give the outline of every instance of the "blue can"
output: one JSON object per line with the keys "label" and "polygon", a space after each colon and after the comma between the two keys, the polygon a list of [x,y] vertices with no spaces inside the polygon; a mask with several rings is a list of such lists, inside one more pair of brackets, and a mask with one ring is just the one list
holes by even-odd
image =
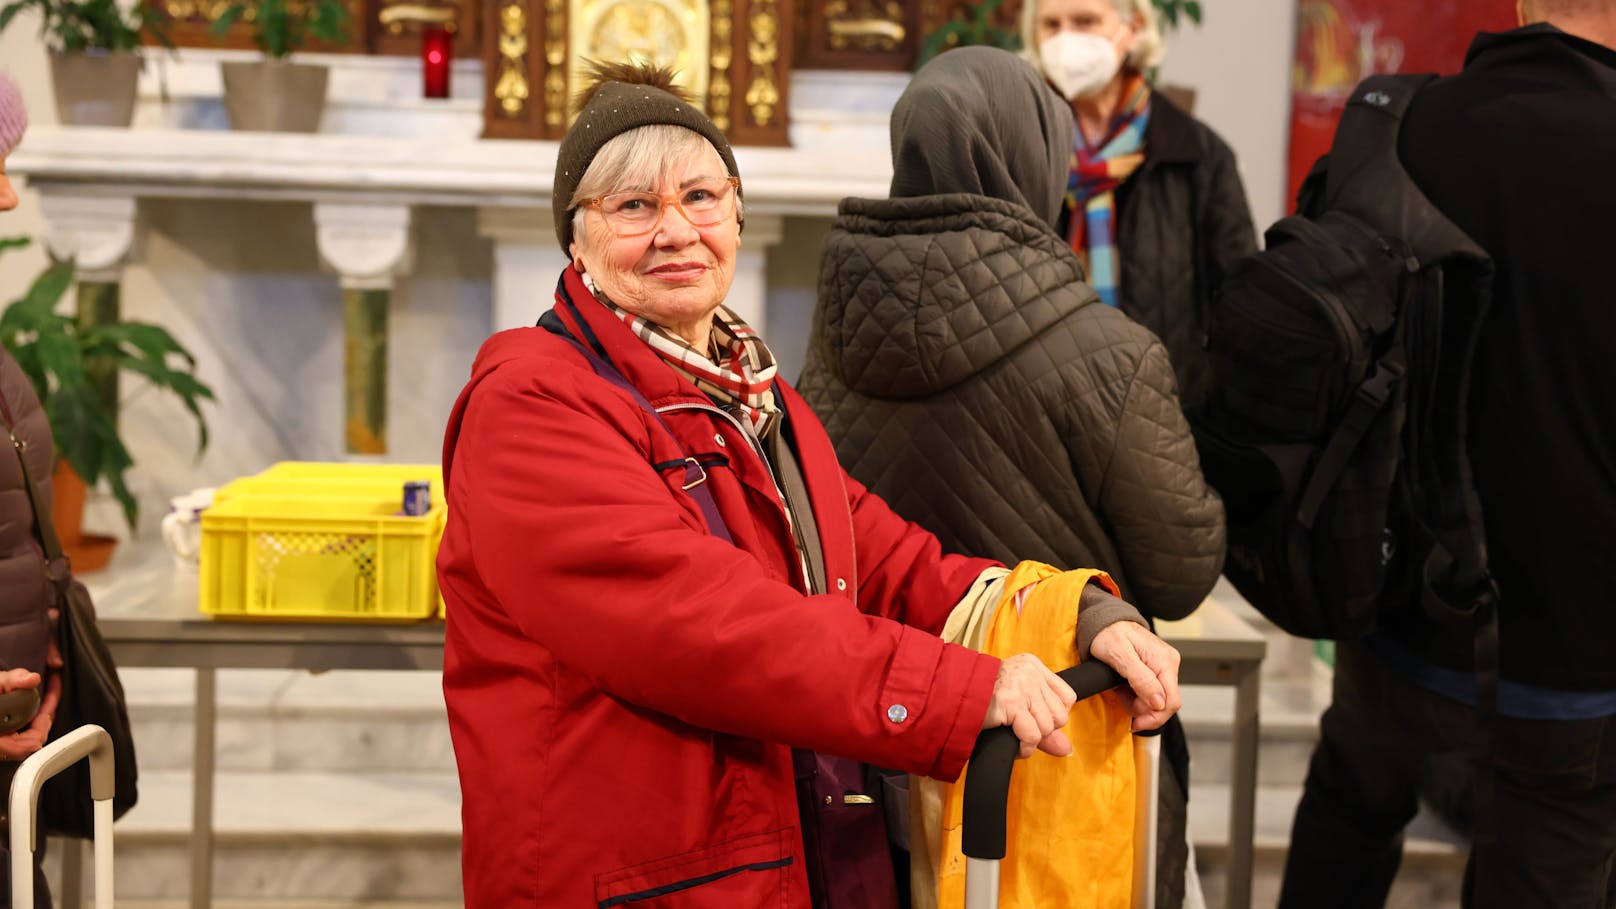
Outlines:
{"label": "blue can", "polygon": [[431,507],[430,480],[417,480],[415,481],[405,481],[403,489],[403,513],[407,516],[420,516],[428,513]]}

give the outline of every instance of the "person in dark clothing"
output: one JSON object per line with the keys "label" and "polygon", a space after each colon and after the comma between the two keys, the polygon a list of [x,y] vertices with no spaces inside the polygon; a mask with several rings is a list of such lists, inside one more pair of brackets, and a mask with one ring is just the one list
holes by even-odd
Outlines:
{"label": "person in dark clothing", "polygon": [[[26,459],[40,495],[40,507],[50,508],[50,479],[54,448],[46,416],[30,380],[10,353],[0,346],[0,430],[5,431],[8,451],[0,451],[0,692],[44,686],[43,695],[31,722],[14,732],[0,735],[0,796],[7,792],[18,763],[46,744],[60,695],[60,657],[52,643],[53,589],[46,574],[44,552],[36,536],[34,516],[19,457]],[[0,71],[0,213],[16,208],[18,200],[5,171],[5,159],[22,139],[27,120],[21,94],[10,78]],[[42,836],[35,854],[35,906],[50,909],[50,893],[40,866],[45,850]],[[6,849],[0,848],[0,905],[10,905],[10,864]],[[0,802],[0,818],[6,812],[5,804]]]}
{"label": "person in dark clothing", "polygon": [[1021,34],[1025,55],[1070,104],[1075,120],[1064,202],[1057,229],[1084,263],[1089,282],[1107,305],[1115,306],[1159,336],[1171,357],[1183,406],[1193,410],[1206,400],[1211,367],[1205,350],[1206,314],[1231,263],[1257,249],[1247,198],[1230,148],[1215,132],[1152,87],[1144,75],[1165,56],[1153,4],[1147,0],[1030,0],[1022,5]]}
{"label": "person in dark clothing", "polygon": [[1386,617],[1379,632],[1360,643],[1339,645],[1334,692],[1295,821],[1280,905],[1288,907],[1382,906],[1400,861],[1403,828],[1414,815],[1421,767],[1429,756],[1453,752],[1488,755],[1477,773],[1494,794],[1490,818],[1483,802],[1464,882],[1466,906],[1616,907],[1616,644],[1616,317],[1608,275],[1610,222],[1616,215],[1616,183],[1608,177],[1616,148],[1616,2],[1610,0],[1522,0],[1520,29],[1477,36],[1461,74],[1435,82],[1416,97],[1399,138],[1399,156],[1426,196],[1491,255],[1497,268],[1492,305],[1481,329],[1470,396],[1468,450],[1485,523],[1489,567],[1499,587],[1500,692],[1490,747],[1477,714],[1470,629],[1433,624],[1414,603]]}
{"label": "person in dark clothing", "polygon": [[[1102,565],[1141,612],[1153,618],[1181,619],[1197,608],[1219,577],[1225,542],[1222,502],[1203,480],[1193,440],[1178,400],[1168,351],[1149,331],[1100,301],[1083,279],[1082,265],[1054,228],[1061,206],[1072,119],[1067,107],[1026,63],[998,49],[964,48],[947,53],[916,76],[892,115],[894,174],[890,199],[846,199],[823,248],[814,330],[799,390],[825,425],[847,470],[955,552],[986,552],[1009,564],[1025,558],[1063,567]],[[1163,735],[1172,777],[1162,788],[1159,907],[1176,905],[1184,888],[1187,752],[1176,720]]]}

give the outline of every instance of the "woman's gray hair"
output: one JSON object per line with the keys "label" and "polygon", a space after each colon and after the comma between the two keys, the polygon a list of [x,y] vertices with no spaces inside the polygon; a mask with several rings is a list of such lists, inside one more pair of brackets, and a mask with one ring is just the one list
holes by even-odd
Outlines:
{"label": "woman's gray hair", "polygon": [[[1166,50],[1156,11],[1151,0],[1109,0],[1124,22],[1136,15],[1141,19],[1141,27],[1137,30],[1134,45],[1124,61],[1125,66],[1141,72],[1159,65],[1165,57]],[[1044,72],[1039,52],[1039,0],[1028,0],[1023,4],[1020,19],[1020,29],[1023,46],[1022,56],[1034,65],[1040,73]]]}
{"label": "woman's gray hair", "polygon": [[[581,202],[612,192],[625,191],[656,192],[672,164],[704,152],[710,153],[719,166],[718,175],[728,175],[722,157],[705,137],[687,128],[666,124],[653,124],[629,130],[616,136],[603,145],[587,167],[568,205],[573,209],[573,236],[581,238],[585,210]],[[737,216],[743,218],[742,200],[736,195]]]}

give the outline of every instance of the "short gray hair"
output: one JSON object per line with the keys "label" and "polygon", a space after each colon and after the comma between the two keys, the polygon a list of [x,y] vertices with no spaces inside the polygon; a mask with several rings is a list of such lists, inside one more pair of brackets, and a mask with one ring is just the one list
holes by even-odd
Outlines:
{"label": "short gray hair", "polygon": [[[1135,43],[1123,63],[1128,67],[1141,72],[1159,65],[1165,57],[1166,47],[1152,0],[1109,0],[1124,21],[1130,21],[1135,14],[1141,19],[1141,27],[1137,30]],[[1039,52],[1038,22],[1039,18],[1039,0],[1024,0],[1020,17],[1020,29],[1023,46],[1022,55],[1038,69],[1040,73],[1044,72]]]}
{"label": "short gray hair", "polygon": [[[671,164],[705,152],[710,153],[722,172],[727,175],[722,157],[705,136],[684,127],[666,124],[653,124],[629,130],[616,136],[601,146],[580,180],[568,205],[573,211],[573,236],[581,237],[584,211],[580,203],[607,193],[619,191],[656,191]],[[742,200],[736,196],[737,216],[743,218]]]}

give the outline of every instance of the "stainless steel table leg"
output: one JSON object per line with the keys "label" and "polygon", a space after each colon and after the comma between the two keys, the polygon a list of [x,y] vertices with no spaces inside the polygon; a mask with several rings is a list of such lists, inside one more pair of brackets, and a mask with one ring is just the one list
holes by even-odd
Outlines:
{"label": "stainless steel table leg", "polygon": [[60,906],[64,909],[81,909],[83,902],[82,898],[83,868],[83,843],[75,838],[62,838],[57,841],[62,849],[61,884]]}
{"label": "stainless steel table leg", "polygon": [[1260,663],[1242,667],[1236,690],[1232,753],[1228,875],[1226,883],[1226,909],[1249,909],[1251,900],[1254,853],[1253,849],[1259,736]]}
{"label": "stainless steel table leg", "polygon": [[193,765],[193,811],[190,855],[191,859],[190,902],[192,909],[208,909],[212,901],[213,813],[215,755],[216,685],[216,670],[212,668],[196,668],[196,700]]}

